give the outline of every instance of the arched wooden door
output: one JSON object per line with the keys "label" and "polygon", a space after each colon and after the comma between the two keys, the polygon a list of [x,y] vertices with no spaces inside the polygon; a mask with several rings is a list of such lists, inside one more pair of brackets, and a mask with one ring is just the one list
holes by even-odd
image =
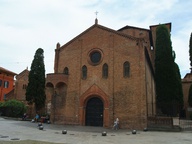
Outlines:
{"label": "arched wooden door", "polygon": [[96,97],[92,97],[94,98],[89,99],[86,106],[86,117],[85,121],[86,119],[85,124],[87,126],[103,126],[103,106],[104,108],[102,100]]}

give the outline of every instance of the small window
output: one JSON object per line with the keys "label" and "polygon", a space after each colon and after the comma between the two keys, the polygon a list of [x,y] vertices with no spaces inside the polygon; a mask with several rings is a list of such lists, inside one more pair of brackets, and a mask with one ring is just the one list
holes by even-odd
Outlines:
{"label": "small window", "polygon": [[64,70],[64,74],[69,75],[69,72],[68,67],[65,67]]}
{"label": "small window", "polygon": [[124,72],[124,77],[129,77],[130,75],[130,65],[128,61],[126,61],[123,66]]}
{"label": "small window", "polygon": [[87,77],[87,67],[84,65],[82,68],[82,79],[86,79]]}
{"label": "small window", "polygon": [[3,97],[4,99],[5,101],[6,99],[6,95],[5,93]]}
{"label": "small window", "polygon": [[108,78],[108,65],[105,63],[103,66],[102,72],[103,74],[103,78]]}
{"label": "small window", "polygon": [[2,80],[0,80],[0,88],[2,85]]}
{"label": "small window", "polygon": [[6,81],[4,83],[4,88],[8,88],[9,87],[9,83],[10,82]]}
{"label": "small window", "polygon": [[23,89],[27,89],[27,85],[25,84],[23,84]]}

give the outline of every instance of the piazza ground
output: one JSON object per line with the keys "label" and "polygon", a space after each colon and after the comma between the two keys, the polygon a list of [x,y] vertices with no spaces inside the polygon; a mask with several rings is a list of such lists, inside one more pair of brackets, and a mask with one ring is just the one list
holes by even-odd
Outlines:
{"label": "piazza ground", "polygon": [[[132,143],[141,144],[182,144],[180,143],[191,144],[192,142],[191,131],[179,132],[167,132],[149,131],[145,132],[143,131],[139,131],[138,130],[136,134],[132,134],[132,130],[125,129],[115,130],[99,127],[82,126],[66,125],[43,124],[44,128],[43,130],[39,130],[38,123],[33,123],[29,121],[23,121],[17,120],[7,119],[0,117],[0,144],[22,144],[26,142],[32,142],[33,144],[37,144],[41,143],[46,144],[50,143],[85,144],[119,144],[117,143],[124,144],[134,144]],[[62,134],[62,130],[67,130],[67,134]],[[104,131],[108,134],[105,136],[101,136]]]}

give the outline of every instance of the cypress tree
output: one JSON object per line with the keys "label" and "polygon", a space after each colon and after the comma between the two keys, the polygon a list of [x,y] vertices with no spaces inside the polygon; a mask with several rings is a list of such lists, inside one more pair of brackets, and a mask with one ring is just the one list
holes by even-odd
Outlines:
{"label": "cypress tree", "polygon": [[176,112],[177,114],[179,110],[177,107],[178,105],[182,105],[182,99],[183,101],[182,94],[181,80],[179,69],[177,65],[174,61],[175,57],[174,53],[172,50],[171,42],[170,37],[169,31],[165,25],[159,25],[157,28],[156,32],[156,36],[155,63],[155,74],[156,86],[157,102],[157,106],[161,109],[162,113],[169,115],[176,115]]}
{"label": "cypress tree", "polygon": [[[189,57],[191,69],[191,74],[192,72],[192,34],[191,32],[189,43]],[[188,98],[188,102],[189,106],[191,106],[192,108],[192,86],[191,84],[189,91]]]}
{"label": "cypress tree", "polygon": [[[192,34],[191,32],[189,43],[189,55],[190,65],[192,69]],[[191,72],[192,74],[192,70],[191,68]]]}
{"label": "cypress tree", "polygon": [[28,81],[28,85],[26,91],[26,99],[30,104],[35,103],[35,107],[36,111],[37,111],[44,107],[45,103],[46,96],[45,95],[45,71],[44,60],[44,56],[43,54],[44,52],[42,48],[38,48],[35,53],[34,58],[31,65],[31,69],[29,73]]}
{"label": "cypress tree", "polygon": [[182,86],[181,77],[180,71],[178,66],[177,63],[173,63],[175,64],[175,73],[176,71],[175,75],[176,73],[175,78],[175,88],[174,92],[175,90],[175,95],[174,99],[176,108],[174,109],[176,109],[175,113],[176,112],[174,115],[181,111],[182,110],[184,105],[183,94]]}

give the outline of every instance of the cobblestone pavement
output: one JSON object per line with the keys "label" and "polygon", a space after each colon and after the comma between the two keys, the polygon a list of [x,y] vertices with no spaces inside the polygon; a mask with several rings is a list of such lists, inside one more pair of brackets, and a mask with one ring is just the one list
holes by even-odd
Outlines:
{"label": "cobblestone pavement", "polygon": [[[32,140],[43,141],[55,143],[76,144],[163,144],[192,144],[192,132],[163,132],[149,131],[145,132],[143,131],[139,131],[138,130],[136,134],[132,134],[132,131],[124,129],[116,130],[108,129],[100,127],[77,126],[47,124],[43,124],[43,130],[39,130],[38,123],[33,123],[29,121],[22,121],[6,119],[0,117],[0,144],[4,141],[13,141]],[[67,134],[62,134],[63,129],[67,131]],[[107,136],[101,136],[104,131],[106,132]]]}

